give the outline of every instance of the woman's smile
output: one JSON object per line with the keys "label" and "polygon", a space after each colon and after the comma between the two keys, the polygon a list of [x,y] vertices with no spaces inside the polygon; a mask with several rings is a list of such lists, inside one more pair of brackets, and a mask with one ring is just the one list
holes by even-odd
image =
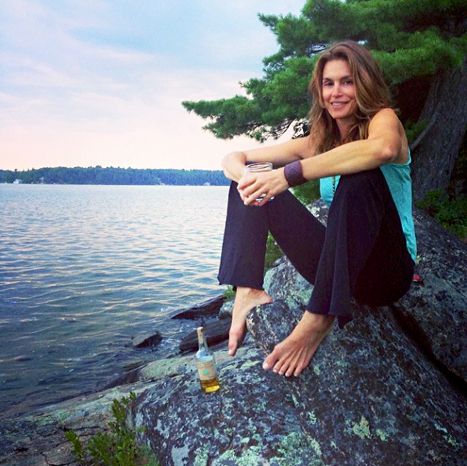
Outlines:
{"label": "woman's smile", "polygon": [[335,101],[330,103],[334,109],[340,109],[344,107],[344,106],[350,102],[351,101]]}

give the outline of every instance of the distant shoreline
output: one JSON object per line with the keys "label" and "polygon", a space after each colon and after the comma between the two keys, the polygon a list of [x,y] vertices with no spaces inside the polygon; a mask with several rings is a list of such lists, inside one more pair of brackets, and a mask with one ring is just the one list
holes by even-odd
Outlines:
{"label": "distant shoreline", "polygon": [[177,169],[142,169],[105,167],[95,166],[97,167],[75,167],[71,168],[65,167],[44,168],[25,170],[0,170],[0,183],[15,184],[59,184],[82,185],[149,185],[208,186],[225,186],[230,183],[221,170]]}

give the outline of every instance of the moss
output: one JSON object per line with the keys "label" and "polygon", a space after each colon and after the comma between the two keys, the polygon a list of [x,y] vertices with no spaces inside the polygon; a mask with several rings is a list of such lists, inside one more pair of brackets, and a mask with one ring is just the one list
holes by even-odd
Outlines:
{"label": "moss", "polygon": [[233,300],[235,297],[235,292],[232,285],[228,285],[223,294],[226,300]]}
{"label": "moss", "polygon": [[245,450],[240,453],[234,450],[229,450],[225,452],[216,460],[212,464],[214,466],[223,464],[226,461],[231,461],[237,466],[257,466],[262,463],[260,463],[260,456],[261,448],[258,446],[253,446]]}
{"label": "moss", "polygon": [[460,446],[458,442],[450,435],[446,435],[445,438],[449,444],[455,447],[459,447]]}
{"label": "moss", "polygon": [[434,426],[438,431],[442,432],[443,438],[451,445],[455,447],[458,447],[459,445],[457,441],[450,435],[448,431],[445,427],[441,426],[435,422],[434,425]]}
{"label": "moss", "polygon": [[315,414],[314,411],[310,411],[312,412],[308,412],[307,415],[306,414],[308,420],[311,425],[315,425],[317,423],[317,419]]}
{"label": "moss", "polygon": [[363,440],[363,439],[367,438],[371,438],[372,436],[370,432],[369,423],[367,419],[362,415],[359,423],[355,423],[352,428],[352,432]]}
{"label": "moss", "polygon": [[201,447],[203,448],[198,448],[195,453],[195,458],[193,464],[193,466],[204,466],[208,464],[209,456],[209,449],[206,447]]}
{"label": "moss", "polygon": [[195,369],[192,363],[193,355],[185,356],[174,358],[162,359],[144,366],[140,372],[140,377],[143,379],[151,379],[153,380],[181,374],[188,371],[194,371]]}
{"label": "moss", "polygon": [[312,289],[307,282],[303,287],[300,284],[300,278],[295,285],[295,287],[291,288],[288,293],[286,299],[286,304],[290,307],[296,307],[299,302],[304,304],[308,302],[311,296]]}
{"label": "moss", "polygon": [[389,436],[387,433],[380,429],[376,429],[375,433],[380,439],[381,440],[385,442],[388,440]]}
{"label": "moss", "polygon": [[[299,466],[303,465],[303,458],[307,457],[307,466],[323,466],[324,464],[321,459],[321,449],[318,441],[300,432],[292,432],[281,441],[277,450],[280,455],[274,459],[282,466]],[[310,457],[310,446],[317,456],[315,457]]]}
{"label": "moss", "polygon": [[315,439],[311,439],[310,441],[310,445],[317,455],[321,456],[322,454],[322,453],[319,442]]}
{"label": "moss", "polygon": [[258,365],[262,362],[258,360],[247,360],[237,369],[240,370],[248,369],[250,368]]}
{"label": "moss", "polygon": [[349,367],[349,363],[346,360],[342,359],[338,359],[335,361],[335,365],[340,368],[345,368]]}

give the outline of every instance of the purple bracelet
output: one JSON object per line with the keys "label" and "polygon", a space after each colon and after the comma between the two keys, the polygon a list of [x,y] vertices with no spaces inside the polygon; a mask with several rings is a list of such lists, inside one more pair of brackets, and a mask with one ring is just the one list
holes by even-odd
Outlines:
{"label": "purple bracelet", "polygon": [[293,187],[305,183],[307,180],[303,177],[302,168],[300,160],[296,160],[296,161],[289,163],[284,166],[284,175],[289,186],[289,187]]}

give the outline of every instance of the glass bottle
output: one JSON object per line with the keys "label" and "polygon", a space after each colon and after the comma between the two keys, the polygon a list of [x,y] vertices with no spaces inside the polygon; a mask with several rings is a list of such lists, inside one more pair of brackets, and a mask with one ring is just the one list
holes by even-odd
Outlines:
{"label": "glass bottle", "polygon": [[215,362],[214,354],[209,350],[204,332],[204,327],[198,327],[197,331],[199,348],[196,354],[195,359],[201,387],[205,393],[209,393],[217,391],[220,387],[219,381],[217,376]]}

